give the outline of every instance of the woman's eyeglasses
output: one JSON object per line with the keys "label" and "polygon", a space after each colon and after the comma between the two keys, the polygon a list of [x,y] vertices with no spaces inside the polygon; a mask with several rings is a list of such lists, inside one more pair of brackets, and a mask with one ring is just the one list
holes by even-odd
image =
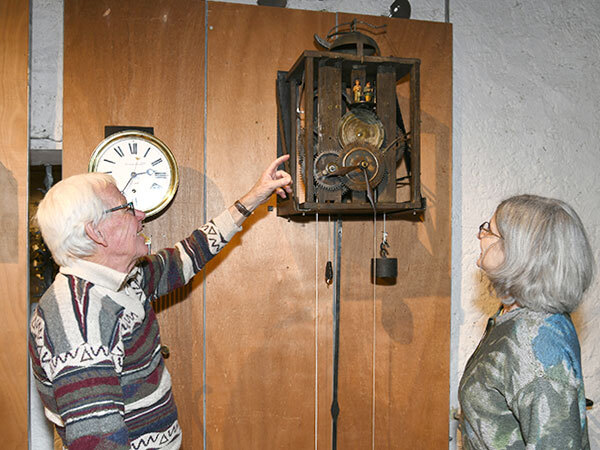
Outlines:
{"label": "woman's eyeglasses", "polygon": [[480,239],[484,236],[490,236],[488,235],[494,236],[500,239],[503,237],[493,232],[490,227],[490,223],[487,221],[482,223],[479,227],[478,236],[477,234],[478,239]]}

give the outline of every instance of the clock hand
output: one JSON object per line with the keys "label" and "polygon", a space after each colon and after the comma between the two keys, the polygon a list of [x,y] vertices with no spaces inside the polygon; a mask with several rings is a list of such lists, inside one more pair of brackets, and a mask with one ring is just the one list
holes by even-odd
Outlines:
{"label": "clock hand", "polygon": [[[137,172],[131,172],[131,174],[130,178],[124,187],[121,192],[124,193],[127,187],[133,179],[140,175],[148,173],[148,171],[143,172],[135,173]],[[150,168],[149,170],[151,170]]]}
{"label": "clock hand", "polygon": [[158,178],[165,178],[166,174],[166,172],[161,172],[153,170],[155,169],[150,168],[148,169],[147,169],[145,173],[152,176],[153,175],[157,177]]}
{"label": "clock hand", "polygon": [[127,187],[130,183],[136,176],[137,174],[134,172],[132,172],[130,177],[128,181],[121,191],[121,193],[124,193]]}
{"label": "clock hand", "polygon": [[156,173],[153,169],[150,168],[143,172],[131,172],[131,174],[130,178],[124,187],[120,192],[124,193],[127,187],[131,182],[131,181],[139,175],[148,174],[148,175],[152,175]]}
{"label": "clock hand", "polygon": [[131,172],[130,177],[126,184],[121,191],[121,192],[124,196],[124,193],[127,187],[131,182],[139,173],[136,173],[135,171],[137,167],[138,164],[137,157],[136,160],[133,170],[133,172]]}

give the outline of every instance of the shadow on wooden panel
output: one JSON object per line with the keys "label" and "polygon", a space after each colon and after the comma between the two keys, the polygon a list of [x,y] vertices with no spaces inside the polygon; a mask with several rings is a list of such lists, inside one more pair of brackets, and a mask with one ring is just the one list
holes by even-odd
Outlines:
{"label": "shadow on wooden panel", "polygon": [[[392,282],[378,282],[377,296],[381,301],[383,328],[391,339],[399,344],[406,345],[411,343],[415,332],[412,312],[407,303],[412,298],[447,296],[450,283],[450,271],[442,266],[433,280],[431,276],[431,269],[440,266],[440,261],[445,259],[448,247],[445,237],[450,233],[447,215],[439,212],[448,208],[450,201],[446,177],[433,177],[435,185],[431,186],[426,182],[422,184],[429,209],[436,210],[435,214],[426,213],[422,223],[421,233],[416,226],[405,226],[393,217],[388,216],[386,228],[390,235],[387,241],[391,244],[389,257],[398,258],[398,277]],[[450,139],[450,132],[447,126],[439,121],[432,115],[422,112],[422,134],[434,137],[433,146],[424,146],[423,151],[427,159],[433,161],[436,166],[425,170],[426,175],[432,170],[436,173],[446,173],[447,146]],[[347,296],[347,301],[360,301],[371,302],[372,298],[365,297]],[[367,279],[367,274],[358,274],[353,271],[352,275]],[[349,242],[345,249],[346,253],[353,251]],[[382,228],[382,219],[378,218],[378,229]],[[376,239],[380,240],[381,236],[379,232]],[[372,273],[368,273],[372,283]],[[362,245],[371,246],[370,242]],[[363,268],[368,269],[363,263]]]}
{"label": "shadow on wooden panel", "polygon": [[11,171],[9,170],[0,162],[0,205],[2,205],[0,209],[0,263],[15,263],[18,259],[18,231],[19,219],[18,196],[18,190],[17,181]]}

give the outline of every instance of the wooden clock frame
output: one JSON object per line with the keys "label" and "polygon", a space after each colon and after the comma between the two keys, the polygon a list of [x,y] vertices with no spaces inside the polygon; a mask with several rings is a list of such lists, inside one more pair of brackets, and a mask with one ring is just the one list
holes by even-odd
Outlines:
{"label": "wooden clock frame", "polygon": [[[290,154],[286,168],[292,175],[294,195],[288,199],[278,199],[278,215],[286,217],[320,213],[339,215],[359,215],[372,214],[374,209],[379,213],[419,213],[425,209],[425,200],[420,194],[420,59],[357,55],[332,51],[307,51],[303,53],[288,72],[279,71],[277,75],[278,139],[278,155]],[[365,190],[323,190],[314,180],[313,163],[319,154],[328,150],[343,151],[338,138],[340,120],[353,106],[344,100],[354,80],[358,80],[363,87],[368,80],[374,82],[375,101],[371,108],[381,122],[386,133],[382,148],[392,147],[382,154],[381,170],[385,170],[385,178],[373,189],[371,203]],[[401,83],[409,82],[409,131],[405,130],[396,87]]]}

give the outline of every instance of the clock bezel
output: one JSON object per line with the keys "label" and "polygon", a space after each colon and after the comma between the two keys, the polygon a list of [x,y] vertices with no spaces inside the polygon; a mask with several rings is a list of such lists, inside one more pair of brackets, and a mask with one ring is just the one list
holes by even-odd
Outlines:
{"label": "clock bezel", "polygon": [[126,139],[135,139],[150,143],[162,152],[167,162],[172,175],[169,186],[166,193],[158,204],[148,210],[143,210],[147,217],[152,217],[163,211],[170,203],[173,199],[177,191],[179,183],[179,173],[177,164],[173,153],[165,143],[154,135],[138,130],[131,129],[118,132],[107,137],[97,145],[91,156],[88,166],[88,172],[95,172],[102,155],[119,141]]}

